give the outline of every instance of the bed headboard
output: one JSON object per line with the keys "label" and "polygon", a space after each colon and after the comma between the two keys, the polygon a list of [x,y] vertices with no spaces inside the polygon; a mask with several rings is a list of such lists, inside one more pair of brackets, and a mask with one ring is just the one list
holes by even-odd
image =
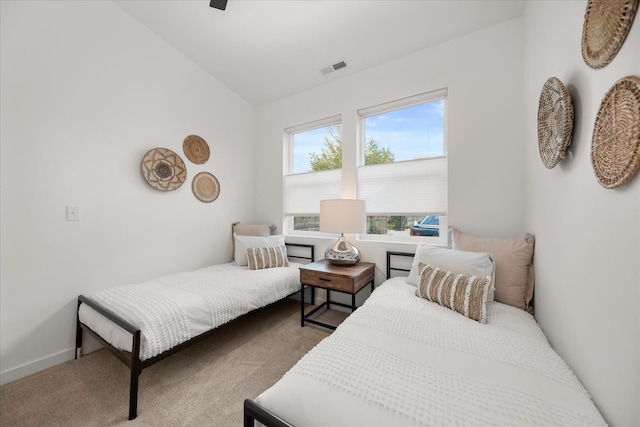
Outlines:
{"label": "bed headboard", "polygon": [[386,263],[387,267],[386,275],[387,279],[397,276],[408,276],[415,254],[407,252],[387,251]]}
{"label": "bed headboard", "polygon": [[315,247],[314,245],[294,243],[289,243],[285,242],[285,246],[287,247],[287,256],[290,260],[294,259],[301,262],[305,264],[315,261]]}

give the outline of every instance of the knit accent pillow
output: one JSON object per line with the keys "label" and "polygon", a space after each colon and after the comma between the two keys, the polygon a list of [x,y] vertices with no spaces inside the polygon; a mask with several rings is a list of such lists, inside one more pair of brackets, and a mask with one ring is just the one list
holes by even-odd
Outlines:
{"label": "knit accent pillow", "polygon": [[492,283],[492,276],[481,277],[462,274],[456,274],[449,271],[427,265],[419,262],[418,270],[419,282],[416,291],[417,296],[442,305],[483,324],[487,322],[487,302]]}
{"label": "knit accent pillow", "polygon": [[280,246],[257,248],[247,248],[247,257],[249,269],[252,270],[280,267],[285,267],[289,266],[285,245],[280,245]]}

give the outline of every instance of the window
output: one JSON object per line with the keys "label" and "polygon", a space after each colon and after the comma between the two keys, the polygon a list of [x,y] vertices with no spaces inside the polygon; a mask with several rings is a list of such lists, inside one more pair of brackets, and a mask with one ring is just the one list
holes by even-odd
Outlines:
{"label": "window", "polygon": [[358,197],[367,201],[367,234],[369,238],[385,236],[384,240],[406,240],[406,236],[417,236],[439,238],[446,229],[447,162],[445,136],[445,103],[446,88],[357,111],[362,118],[363,132],[361,165],[358,169]]}
{"label": "window", "polygon": [[288,149],[289,159],[284,178],[284,212],[287,232],[297,232],[302,233],[318,231],[319,227],[319,216],[320,200],[327,199],[341,198],[342,190],[342,128],[340,115],[286,129],[289,145]]}

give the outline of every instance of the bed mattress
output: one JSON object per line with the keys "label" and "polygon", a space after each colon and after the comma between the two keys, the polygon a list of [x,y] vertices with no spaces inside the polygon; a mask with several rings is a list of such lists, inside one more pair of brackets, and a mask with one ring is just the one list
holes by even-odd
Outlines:
{"label": "bed mattress", "polygon": [[[299,271],[301,264],[291,263],[289,267],[284,267],[254,270],[231,263],[205,267],[195,271],[169,275],[141,283],[109,288],[92,293],[86,296],[141,329],[141,345],[140,360],[146,360],[253,310],[268,305],[300,290]],[[78,314],[81,321],[117,349],[131,351],[132,335],[85,304],[81,304]]]}
{"label": "bed mattress", "polygon": [[532,316],[522,310],[496,302],[488,306],[488,324],[481,324],[443,307],[415,296],[415,287],[406,283],[405,278],[398,277],[389,280],[375,290],[367,302],[343,322],[333,334],[322,341],[304,357],[272,387],[257,397],[256,403],[296,426],[552,426],[606,426],[587,392],[569,367],[555,352]]}

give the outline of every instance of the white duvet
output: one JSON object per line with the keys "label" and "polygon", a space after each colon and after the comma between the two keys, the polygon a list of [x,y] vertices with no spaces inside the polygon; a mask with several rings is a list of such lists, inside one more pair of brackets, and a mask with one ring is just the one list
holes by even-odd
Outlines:
{"label": "white duvet", "polygon": [[330,336],[326,338],[305,356],[279,381],[256,399],[257,403],[298,427],[324,426],[602,426],[606,424],[584,388],[567,365],[554,351],[532,316],[519,309],[495,302],[488,306],[488,324],[481,324],[443,307],[415,296],[415,288],[399,277],[387,281]]}
{"label": "white duvet", "polygon": [[[230,263],[212,266],[191,272],[169,275],[142,283],[115,287],[92,293],[86,296],[141,329],[141,360],[149,359],[209,330],[213,329],[250,311],[267,305],[300,290],[299,273],[300,264],[292,263],[287,267],[253,270]],[[121,350],[131,351],[133,336],[85,304],[79,307],[79,319],[113,346]]]}

